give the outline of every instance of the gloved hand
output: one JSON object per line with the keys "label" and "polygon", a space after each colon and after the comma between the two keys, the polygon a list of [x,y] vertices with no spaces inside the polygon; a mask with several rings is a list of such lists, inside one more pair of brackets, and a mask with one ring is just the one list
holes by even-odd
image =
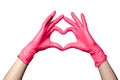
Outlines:
{"label": "gloved hand", "polygon": [[97,67],[101,65],[107,58],[104,52],[103,51],[95,41],[92,37],[88,30],[87,24],[85,18],[83,14],[81,14],[81,19],[82,21],[79,20],[76,15],[72,12],[71,15],[74,20],[75,21],[73,21],[66,17],[64,17],[64,20],[69,23],[69,24],[73,26],[74,27],[70,27],[65,30],[65,33],[69,32],[67,31],[71,31],[75,34],[77,41],[77,42],[70,43],[65,46],[64,49],[75,48],[89,53],[92,57],[95,63],[96,68]]}
{"label": "gloved hand", "polygon": [[52,22],[52,20],[56,13],[56,11],[54,11],[53,13],[52,11],[52,15],[51,13],[44,22],[43,21],[42,27],[35,37],[34,38],[28,45],[24,47],[20,54],[19,53],[18,58],[22,60],[25,64],[29,64],[33,57],[34,57],[35,53],[37,53],[37,52],[45,49],[48,48],[52,47],[57,48],[60,50],[63,50],[63,48],[57,43],[50,41],[50,36],[53,31],[56,30],[60,32],[62,35],[64,33],[60,28],[55,26],[55,24],[56,24],[65,16],[62,15],[58,17],[54,20]]}

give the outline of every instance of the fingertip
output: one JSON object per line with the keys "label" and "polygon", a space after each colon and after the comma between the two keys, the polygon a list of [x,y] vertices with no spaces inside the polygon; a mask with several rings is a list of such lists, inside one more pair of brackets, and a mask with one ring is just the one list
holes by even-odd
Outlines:
{"label": "fingertip", "polygon": [[56,11],[54,10],[51,15],[54,16],[56,13]]}
{"label": "fingertip", "polygon": [[75,14],[73,13],[75,12],[71,12],[71,15]]}
{"label": "fingertip", "polygon": [[63,13],[62,15],[59,16],[59,19],[65,18],[64,17]]}
{"label": "fingertip", "polygon": [[55,46],[57,47],[53,47],[61,51],[65,50],[62,48],[64,47],[59,46]]}
{"label": "fingertip", "polygon": [[56,13],[56,10],[54,10],[53,13]]}
{"label": "fingertip", "polygon": [[64,17],[64,14],[61,14],[62,17]]}
{"label": "fingertip", "polygon": [[50,48],[51,47],[52,48],[56,48],[63,51],[63,47],[57,43],[55,42],[51,42]]}
{"label": "fingertip", "polygon": [[76,16],[74,12],[71,12],[71,16],[73,17]]}
{"label": "fingertip", "polygon": [[67,49],[74,48],[78,48],[76,46],[76,42],[73,42],[68,44],[64,47],[65,51]]}
{"label": "fingertip", "polygon": [[64,51],[65,50],[72,48],[71,45],[72,44],[68,44],[64,47]]}
{"label": "fingertip", "polygon": [[81,13],[81,15],[84,15],[84,13]]}
{"label": "fingertip", "polygon": [[52,11],[56,13],[56,10]]}
{"label": "fingertip", "polygon": [[64,16],[63,19],[66,21],[68,18]]}
{"label": "fingertip", "polygon": [[71,16],[75,15],[74,14],[74,12],[71,12]]}
{"label": "fingertip", "polygon": [[64,31],[60,28],[56,26],[53,28],[53,31],[55,31],[55,30],[62,34],[64,34]]}
{"label": "fingertip", "polygon": [[84,14],[82,12],[81,14],[81,18],[85,18]]}
{"label": "fingertip", "polygon": [[64,30],[64,34],[66,34],[68,32],[73,31],[73,27],[70,27]]}

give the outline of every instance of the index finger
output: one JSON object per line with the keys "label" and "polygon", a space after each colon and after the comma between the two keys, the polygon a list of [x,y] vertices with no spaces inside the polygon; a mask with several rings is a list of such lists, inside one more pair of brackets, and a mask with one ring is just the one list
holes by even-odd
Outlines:
{"label": "index finger", "polygon": [[74,22],[70,19],[66,17],[64,17],[64,20],[69,24],[73,26],[77,29],[78,29],[78,28],[75,23],[76,22]]}
{"label": "index finger", "polygon": [[56,18],[56,19],[52,21],[48,28],[48,30],[49,30],[55,26],[64,16],[65,15],[60,15],[60,16]]}
{"label": "index finger", "polygon": [[44,21],[42,27],[44,27],[52,20],[56,13],[56,11],[53,11]]}
{"label": "index finger", "polygon": [[64,20],[68,23],[73,26],[75,25],[75,22],[74,22],[70,19],[68,17],[64,17]]}

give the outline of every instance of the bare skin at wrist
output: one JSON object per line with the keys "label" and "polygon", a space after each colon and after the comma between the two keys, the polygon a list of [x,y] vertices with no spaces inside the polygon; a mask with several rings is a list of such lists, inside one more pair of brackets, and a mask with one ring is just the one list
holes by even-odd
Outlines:
{"label": "bare skin at wrist", "polygon": [[118,80],[118,79],[113,70],[108,61],[107,60],[103,62],[98,68],[99,72],[101,76],[101,79],[104,80]]}
{"label": "bare skin at wrist", "polygon": [[10,69],[6,75],[3,80],[22,80],[22,78],[27,67],[28,66],[24,63],[18,58]]}

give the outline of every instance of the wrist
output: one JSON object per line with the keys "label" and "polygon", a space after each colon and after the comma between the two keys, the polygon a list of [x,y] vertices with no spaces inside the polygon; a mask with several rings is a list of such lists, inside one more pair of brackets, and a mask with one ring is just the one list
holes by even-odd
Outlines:
{"label": "wrist", "polygon": [[107,60],[107,57],[102,49],[97,45],[95,45],[91,51],[90,54],[93,59],[95,63],[95,66],[98,67],[105,61]]}
{"label": "wrist", "polygon": [[29,64],[30,63],[34,56],[37,51],[34,49],[29,45],[27,45],[27,46],[23,48],[23,49],[18,56],[19,59],[23,61],[22,62],[26,63],[24,64]]}

